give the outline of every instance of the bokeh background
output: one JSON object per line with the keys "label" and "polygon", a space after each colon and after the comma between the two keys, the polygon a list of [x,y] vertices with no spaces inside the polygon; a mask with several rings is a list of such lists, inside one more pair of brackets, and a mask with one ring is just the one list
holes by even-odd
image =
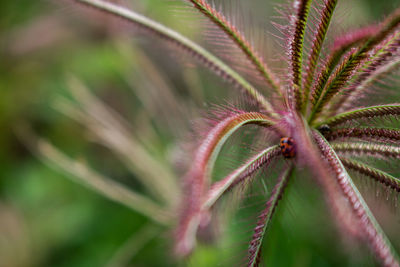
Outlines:
{"label": "bokeh background", "polygon": [[[176,216],[173,212],[179,200],[179,179],[186,163],[181,157],[182,140],[188,140],[187,133],[191,126],[211,104],[227,104],[236,94],[224,83],[189,59],[173,52],[159,40],[149,36],[137,35],[135,30],[123,23],[69,1],[20,1],[0,1],[0,267],[35,266],[224,266],[220,250],[212,245],[201,245],[188,261],[179,264],[171,255],[171,223]],[[376,262],[365,247],[346,242],[339,235],[325,205],[320,191],[310,179],[302,182],[300,175],[288,189],[288,198],[281,203],[264,247],[266,257],[272,266],[374,266]],[[139,12],[166,24],[203,44],[204,39],[196,25],[196,14],[180,8],[175,2],[159,0],[125,0],[124,4]],[[400,5],[400,0],[348,0],[336,21],[340,23],[334,30],[340,31],[378,21]],[[398,200],[375,185],[365,185],[363,189],[371,206],[396,248],[400,251],[400,216]],[[250,0],[242,4],[244,17],[250,14],[265,27],[260,30],[265,34],[274,31],[270,21],[275,14],[273,4],[280,1]],[[135,202],[136,198],[123,190],[133,191],[151,202]],[[280,47],[267,37],[271,55]],[[223,256],[228,255],[230,250],[225,248]],[[229,232],[234,235],[241,229]]]}

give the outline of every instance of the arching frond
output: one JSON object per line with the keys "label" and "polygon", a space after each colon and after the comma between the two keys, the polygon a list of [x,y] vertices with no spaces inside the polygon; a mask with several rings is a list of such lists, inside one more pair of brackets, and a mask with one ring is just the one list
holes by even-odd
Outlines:
{"label": "arching frond", "polygon": [[342,89],[338,97],[336,97],[333,109],[337,112],[346,108],[347,105],[365,91],[366,87],[377,79],[383,74],[391,71],[400,65],[400,54],[397,49],[400,45],[400,32],[388,40],[386,42],[374,55],[361,66],[361,69],[349,83],[349,85]]}
{"label": "arching frond", "polygon": [[280,148],[277,146],[272,146],[262,151],[254,156],[240,167],[235,170],[227,176],[221,180],[212,184],[208,192],[205,200],[202,206],[202,209],[208,209],[213,206],[216,201],[228,190],[232,187],[241,182],[250,176],[260,168],[268,164],[275,157],[280,154]]}
{"label": "arching frond", "polygon": [[317,76],[317,80],[314,85],[311,96],[311,102],[314,106],[319,99],[327,82],[329,77],[345,53],[352,47],[356,46],[365,41],[369,39],[374,34],[378,31],[378,27],[374,25],[362,28],[344,35],[337,38],[334,43],[328,58]]}
{"label": "arching frond", "polygon": [[327,140],[332,141],[339,138],[358,138],[365,141],[374,140],[382,142],[394,142],[398,143],[400,140],[400,130],[383,128],[365,127],[361,128],[357,127],[352,127],[350,128],[342,128],[328,132],[325,136]]}
{"label": "arching frond", "polygon": [[214,127],[205,137],[195,153],[192,165],[186,176],[185,181],[184,190],[186,194],[183,201],[183,210],[177,230],[177,237],[176,252],[180,255],[187,255],[192,249],[194,245],[197,228],[201,218],[202,202],[206,194],[206,191],[209,185],[211,172],[216,158],[227,139],[237,130],[243,125],[252,124],[261,125],[267,127],[273,125],[275,122],[265,115],[257,112],[243,112],[231,116],[223,120]]}
{"label": "arching frond", "polygon": [[186,0],[191,2],[194,6],[227,34],[250,60],[257,70],[271,87],[280,95],[282,94],[282,89],[280,85],[278,80],[259,54],[254,48],[251,44],[239,30],[227,20],[225,16],[212,7],[207,1],[203,0]]}
{"label": "arching frond", "polygon": [[[294,104],[297,109],[301,108],[302,96],[301,82],[302,76],[303,51],[305,31],[309,13],[310,6],[312,1],[310,0],[295,0],[293,4],[294,10],[297,13],[292,17],[290,22],[294,28],[292,34],[294,35],[291,38],[289,45],[289,51],[291,68],[292,76],[292,84],[293,88],[290,88],[289,94],[291,98],[294,97]],[[293,90],[293,96],[291,93]]]}
{"label": "arching frond", "polygon": [[389,187],[390,187],[398,192],[400,192],[400,179],[393,176],[385,172],[358,161],[349,159],[348,158],[340,157],[340,159],[345,167],[356,171],[360,173],[370,177],[379,182]]}
{"label": "arching frond", "polygon": [[331,127],[339,125],[354,120],[360,120],[372,118],[377,117],[396,116],[400,116],[400,104],[394,103],[392,104],[380,105],[361,108],[355,109],[333,116],[322,122],[317,123],[314,127],[318,127],[325,124]]}
{"label": "arching frond", "polygon": [[214,72],[235,86],[243,90],[261,105],[265,110],[273,113],[272,106],[266,98],[241,76],[231,68],[209,52],[203,48],[177,32],[161,24],[122,6],[118,5],[102,0],[74,0],[80,3],[85,4],[98,9],[122,19],[124,19],[146,31],[172,44],[196,58]]}
{"label": "arching frond", "polygon": [[279,177],[277,182],[272,191],[269,199],[265,205],[265,209],[261,213],[258,218],[252,239],[250,242],[249,247],[248,254],[249,252],[248,266],[251,267],[258,266],[258,260],[261,256],[261,249],[262,243],[268,227],[279,201],[282,197],[286,186],[293,171],[293,167],[289,167]]}
{"label": "arching frond", "polygon": [[131,190],[110,178],[106,177],[79,161],[72,159],[44,140],[38,140],[34,143],[29,140],[23,140],[27,142],[32,142],[29,145],[32,150],[43,162],[56,169],[62,170],[64,173],[69,174],[71,179],[98,193],[139,213],[144,215],[160,225],[170,225],[172,221],[171,213],[165,211],[165,207],[160,206],[157,202],[142,194]]}
{"label": "arching frond", "polygon": [[360,193],[353,182],[336,153],[334,149],[325,139],[322,135],[316,133],[315,137],[316,141],[322,152],[325,158],[336,175],[336,179],[342,191],[342,194],[347,198],[348,202],[357,218],[358,222],[353,222],[360,226],[363,234],[362,238],[366,241],[377,258],[383,265],[388,267],[399,266],[399,258],[388,239],[381,228],[368,207]]}
{"label": "arching frond", "polygon": [[400,158],[400,147],[383,144],[366,143],[352,142],[341,142],[332,144],[332,148],[336,151],[344,153],[344,152],[351,153],[359,155],[379,155],[390,158]]}
{"label": "arching frond", "polygon": [[[233,86],[243,91],[258,104],[242,108],[253,112],[240,110],[232,105],[227,112],[218,110],[208,122],[212,122],[212,126],[202,133],[191,159],[183,181],[183,195],[175,233],[175,251],[178,256],[185,257],[191,253],[195,245],[197,236],[209,230],[211,216],[218,215],[216,203],[223,203],[222,197],[240,184],[247,190],[248,181],[258,198],[250,198],[244,203],[252,205],[261,199],[264,206],[256,221],[248,249],[248,266],[260,265],[262,243],[274,212],[289,180],[296,168],[306,169],[323,191],[323,195],[337,222],[347,233],[364,241],[383,266],[399,267],[399,258],[344,167],[371,177],[400,193],[400,180],[381,170],[348,158],[347,155],[400,159],[400,129],[373,127],[366,119],[390,117],[400,119],[400,104],[396,103],[358,108],[347,111],[350,104],[356,103],[355,99],[382,75],[400,65],[400,8],[377,26],[369,26],[337,38],[333,45],[327,47],[329,51],[326,56],[322,55],[325,40],[338,0],[323,0],[315,8],[315,18],[311,0],[294,0],[287,14],[281,10],[282,15],[289,19],[288,24],[277,29],[286,36],[287,67],[284,71],[288,77],[287,85],[279,80],[266,64],[263,57],[246,38],[245,34],[207,0],[185,0],[205,17],[213,29],[207,34],[218,41],[218,48],[233,49],[221,56],[226,62],[177,32],[157,22],[124,7],[107,0],[72,0],[124,20],[144,33],[155,37],[196,59]],[[223,149],[229,139],[246,125],[256,125],[264,133],[273,132],[275,138],[281,138],[280,147],[276,144],[265,146],[267,135],[255,140],[264,146],[236,167],[226,176],[212,184],[212,172],[219,172],[217,161],[224,153]],[[153,211],[157,213],[152,219],[167,226],[170,219],[155,202],[139,194],[130,194],[111,182],[110,192],[91,184],[91,186],[118,201],[131,204],[134,200],[143,206],[133,208],[147,216]],[[117,133],[125,130],[111,120],[109,114],[97,107],[97,117],[92,110],[72,111],[75,115],[83,117],[87,113],[96,119],[96,124],[109,135],[100,137],[106,140],[106,144],[125,158],[129,157],[122,144],[116,144],[114,138],[122,140]],[[271,193],[267,192],[264,180],[260,181],[261,187],[255,186],[253,176],[261,168],[270,167],[272,161],[279,157],[285,157],[286,168],[278,178]],[[167,185],[175,186],[168,177],[150,191],[155,199],[161,199],[160,203],[168,203],[168,207],[174,207],[174,202],[168,200]],[[269,100],[257,90],[271,86],[282,99]],[[153,169],[143,174],[152,174],[151,178],[142,183],[148,187],[159,178],[160,169]],[[87,95],[81,99],[76,95],[78,102],[96,100]],[[126,162],[139,161],[143,158],[138,154]],[[248,81],[240,73],[249,74]],[[257,89],[253,85],[254,81],[261,86]],[[55,151],[53,158],[61,158]],[[360,122],[369,127],[357,126]],[[306,35],[310,31],[311,35],[309,41]],[[103,187],[109,183],[99,182]],[[248,142],[255,143],[254,137]]]}
{"label": "arching frond", "polygon": [[310,88],[312,84],[315,71],[320,55],[323,43],[325,39],[337,2],[337,0],[327,0],[322,11],[320,21],[318,27],[315,32],[313,43],[311,49],[311,53],[308,58],[306,75],[304,80],[303,91],[303,105],[305,109],[308,103]]}
{"label": "arching frond", "polygon": [[396,10],[393,15],[388,18],[383,24],[380,30],[377,34],[372,36],[362,47],[356,50],[352,51],[337,69],[328,82],[325,87],[321,96],[313,107],[309,120],[312,124],[315,118],[315,116],[321,112],[323,107],[328,103],[349,80],[352,76],[354,72],[361,62],[367,58],[370,51],[390,34],[396,27],[400,25],[400,10]]}

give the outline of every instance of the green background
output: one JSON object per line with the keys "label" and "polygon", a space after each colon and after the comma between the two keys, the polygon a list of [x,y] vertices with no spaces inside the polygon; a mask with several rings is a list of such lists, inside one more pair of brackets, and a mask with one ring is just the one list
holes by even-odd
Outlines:
{"label": "green background", "polygon": [[[88,164],[98,171],[139,192],[143,191],[133,173],[115,157],[113,151],[93,142],[85,127],[75,122],[55,109],[53,104],[59,96],[71,98],[67,84],[68,76],[73,75],[83,81],[94,93],[119,112],[132,124],[135,132],[146,139],[144,143],[154,157],[172,165],[171,150],[176,150],[188,131],[191,121],[201,115],[201,110],[213,103],[220,105],[239,97],[226,85],[204,69],[190,67],[194,63],[173,53],[158,39],[141,35],[122,22],[110,20],[96,12],[81,12],[85,7],[73,4],[69,1],[20,1],[0,1],[0,266],[174,266],[178,264],[171,255],[171,228],[156,225],[148,218],[89,189],[72,181],[70,175],[46,166],[28,150],[17,134],[26,125],[38,136],[49,141],[68,155]],[[302,171],[289,186],[286,199],[280,205],[264,246],[264,255],[270,266],[373,266],[377,264],[367,248],[343,241],[336,228],[319,188]],[[152,85],[152,78],[135,59],[143,55],[152,61],[168,80],[178,103],[190,110],[190,114],[182,114],[176,110],[165,116],[149,115],[148,111],[159,112],[157,108],[150,109],[136,93]],[[164,23],[205,44],[199,28],[192,25],[186,28],[186,22],[199,16],[184,8],[184,15],[174,2],[157,0],[123,1],[139,12]],[[334,30],[340,31],[378,21],[400,5],[400,1],[346,1],[349,8],[344,8],[336,20],[342,24]],[[386,201],[385,192],[376,185],[363,185],[369,203],[399,252],[400,250],[400,222],[398,201],[392,196]],[[202,244],[190,260],[179,264],[194,266],[224,266],[226,261],[222,257],[234,259],[234,250]],[[271,1],[249,0],[245,5],[244,17],[254,13],[255,20],[265,25],[264,33],[273,31],[270,21],[274,13]],[[129,243],[147,226],[153,227],[154,237],[146,242]],[[175,129],[167,122],[168,118],[181,128]],[[243,231],[232,227],[231,236]],[[156,137],[147,136],[148,130]]]}

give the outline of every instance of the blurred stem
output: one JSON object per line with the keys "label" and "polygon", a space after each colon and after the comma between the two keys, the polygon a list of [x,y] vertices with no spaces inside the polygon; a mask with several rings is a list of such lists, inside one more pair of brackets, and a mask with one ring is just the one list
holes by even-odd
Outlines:
{"label": "blurred stem", "polygon": [[266,98],[241,76],[218,58],[203,48],[177,32],[161,24],[122,6],[116,5],[112,3],[100,0],[74,0],[77,2],[91,6],[108,13],[127,20],[137,25],[147,31],[156,35],[165,40],[173,43],[183,51],[187,52],[205,63],[209,68],[223,77],[228,81],[232,82],[242,88],[262,106],[267,111],[275,115],[272,106]]}
{"label": "blurred stem", "polygon": [[324,156],[327,160],[335,174],[338,185],[339,184],[342,194],[346,197],[354,215],[355,215],[358,221],[354,222],[359,228],[363,238],[368,244],[375,255],[381,262],[382,266],[399,266],[399,258],[392,245],[370,210],[368,206],[349,175],[335,151],[334,147],[330,145],[328,141],[318,132],[314,130],[314,135],[318,144],[321,149]]}
{"label": "blurred stem", "polygon": [[79,80],[70,78],[69,82],[70,86],[70,91],[75,99],[80,104],[79,106],[66,99],[55,103],[57,109],[86,127],[97,137],[99,143],[105,146],[118,155],[123,163],[135,174],[137,178],[155,198],[167,206],[175,206],[180,194],[178,184],[174,175],[171,170],[151,155],[130,131],[128,125],[119,114],[107,106],[87,89]]}
{"label": "blurred stem", "polygon": [[163,225],[169,225],[171,222],[171,215],[161,206],[145,196],[139,193],[130,190],[124,186],[98,173],[86,165],[70,158],[46,141],[37,139],[28,127],[21,127],[17,129],[17,134],[25,145],[45,163],[52,168],[57,168],[62,170],[66,174],[73,175],[68,177],[85,186],[116,202],[120,203],[135,211],[140,213],[157,223]]}
{"label": "blurred stem", "polygon": [[163,229],[157,226],[151,224],[151,225],[146,224],[139,229],[139,230],[134,232],[122,245],[115,253],[106,265],[106,267],[118,267],[129,266],[129,262],[134,258],[137,253],[153,239],[161,233]]}
{"label": "blurred stem", "polygon": [[264,150],[254,156],[240,167],[223,179],[219,181],[214,183],[211,187],[205,200],[203,204],[202,209],[206,210],[211,208],[215,203],[233,184],[237,183],[241,180],[246,178],[252,174],[262,166],[268,162],[269,161],[280,152],[279,146],[275,145]]}
{"label": "blurred stem", "polygon": [[163,208],[145,196],[127,189],[127,188],[116,182],[99,174],[85,165],[68,157],[59,151],[54,147],[41,139],[38,144],[38,151],[42,159],[52,167],[56,166],[60,168],[65,172],[71,174],[77,178],[77,181],[109,198],[126,206],[142,214],[160,224],[165,225],[169,223],[171,218]]}

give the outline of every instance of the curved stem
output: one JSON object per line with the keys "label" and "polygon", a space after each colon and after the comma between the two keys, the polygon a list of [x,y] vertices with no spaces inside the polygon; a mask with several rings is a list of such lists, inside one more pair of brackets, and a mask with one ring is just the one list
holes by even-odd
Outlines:
{"label": "curved stem", "polygon": [[389,72],[394,69],[400,64],[399,57],[398,48],[400,45],[400,33],[393,35],[389,40],[385,40],[385,43],[380,45],[381,46],[369,60],[362,64],[354,78],[349,81],[349,86],[335,99],[335,103],[332,107],[332,113],[342,111],[347,108],[355,99],[361,95],[368,85],[379,79],[382,75]]}
{"label": "curved stem", "polygon": [[332,146],[336,151],[341,152],[348,152],[363,155],[381,155],[385,157],[398,158],[400,158],[400,147],[387,145],[383,144],[365,143],[343,142],[339,143],[332,144]]}
{"label": "curved stem", "polygon": [[309,169],[315,180],[324,192],[324,196],[333,215],[332,217],[336,220],[340,230],[342,230],[346,235],[351,234],[358,235],[358,230],[353,226],[354,220],[354,216],[352,213],[351,208],[347,205],[347,201],[344,197],[335,179],[334,175],[329,171],[330,167],[324,160],[320,150],[316,145],[314,136],[310,136],[311,134],[315,135],[316,133],[309,128],[305,121],[299,118],[296,129],[293,137],[296,142],[297,155],[298,162]]}
{"label": "curved stem", "polygon": [[361,128],[357,127],[353,127],[351,128],[341,128],[328,133],[325,136],[327,140],[331,141],[340,138],[358,138],[362,140],[367,141],[371,139],[375,141],[381,141],[397,143],[400,141],[400,130],[393,129],[381,128],[371,127],[373,128],[365,127]]}
{"label": "curved stem", "polygon": [[[144,186],[144,190],[148,192],[161,203],[168,203],[168,206],[175,207],[180,197],[179,184],[171,169],[167,167],[166,162],[161,162],[140,143],[133,133],[128,123],[118,113],[92,93],[85,85],[75,78],[70,78],[69,82],[70,92],[75,102],[62,97],[55,101],[55,108],[88,129],[93,134],[94,140],[101,145],[109,148],[134,175],[139,182]],[[163,178],[160,180],[160,173],[163,173]]]}
{"label": "curved stem", "polygon": [[283,172],[278,179],[276,184],[271,193],[270,197],[265,206],[265,208],[259,216],[256,225],[252,239],[250,242],[248,253],[249,253],[249,260],[247,266],[252,267],[258,266],[258,260],[261,255],[261,248],[263,239],[266,233],[268,227],[278,203],[281,198],[283,194],[287,184],[293,172],[293,167],[290,167]]}
{"label": "curved stem", "polygon": [[322,111],[324,106],[328,103],[349,80],[352,77],[353,73],[363,59],[364,59],[365,53],[360,53],[360,51],[350,51],[345,58],[337,68],[330,78],[327,82],[322,91],[320,96],[312,108],[312,110],[308,120],[311,124]]}
{"label": "curved stem", "polygon": [[208,209],[212,207],[220,197],[234,185],[240,182],[245,179],[251,175],[260,168],[264,166],[270,162],[272,158],[280,154],[280,150],[279,146],[275,145],[264,150],[254,156],[240,167],[221,180],[213,184],[207,194],[205,201],[203,202],[202,209]]}
{"label": "curved stem", "polygon": [[124,7],[102,0],[74,0],[80,3],[85,4],[121,18],[124,19],[161,38],[172,43],[184,51],[185,51],[202,62],[219,75],[236,86],[242,89],[258,102],[266,111],[273,113],[273,109],[271,105],[261,93],[259,92],[249,83],[245,79],[215,56],[203,48],[177,32],[165,26],[146,17]]}
{"label": "curved stem", "polygon": [[242,51],[252,63],[256,68],[258,72],[262,75],[269,85],[273,87],[278,94],[282,96],[281,87],[278,80],[258,53],[250,43],[251,42],[247,41],[243,34],[225,18],[225,16],[212,7],[204,0],[188,0],[201,12],[226,33]]}
{"label": "curved stem", "polygon": [[348,122],[352,120],[364,119],[377,117],[390,116],[396,116],[400,115],[400,104],[395,103],[393,104],[379,105],[356,109],[338,114],[322,122],[311,125],[317,128],[322,125],[326,124],[332,127],[341,124]]}
{"label": "curved stem", "polygon": [[[291,37],[289,51],[290,56],[290,60],[292,75],[292,84],[293,88],[291,89],[293,93],[290,97],[294,98],[294,103],[297,110],[301,109],[302,103],[302,94],[301,81],[302,75],[303,53],[304,41],[306,25],[308,20],[309,11],[311,4],[312,0],[296,0],[295,10],[296,14],[295,20],[291,21],[294,27],[293,33],[293,37]],[[292,101],[289,99],[290,103]]]}
{"label": "curved stem", "polygon": [[330,80],[326,85],[321,96],[313,107],[309,120],[310,124],[314,121],[317,115],[321,112],[323,108],[338,92],[349,80],[352,77],[353,73],[364,60],[369,57],[369,52],[373,49],[389,35],[396,27],[400,25],[400,9],[397,9],[382,25],[380,31],[365,42],[365,44],[355,51],[350,53],[346,59],[342,63],[338,68]]}
{"label": "curved stem", "polygon": [[342,57],[350,48],[355,46],[368,39],[378,31],[378,27],[374,25],[368,26],[349,33],[336,39],[326,62],[319,73],[317,81],[313,87],[311,98],[311,102],[314,106],[321,96],[323,90],[327,82],[329,77],[339,62]]}
{"label": "curved stem", "polygon": [[336,179],[343,194],[347,199],[351,207],[354,214],[358,220],[358,225],[361,229],[363,233],[363,237],[368,243],[375,255],[381,262],[384,266],[391,267],[398,267],[399,265],[398,256],[388,239],[381,228],[358,190],[334,150],[321,134],[315,132],[316,141],[324,156],[335,173]]}
{"label": "curved stem", "polygon": [[230,116],[219,123],[209,132],[196,151],[192,166],[186,176],[185,183],[185,189],[186,195],[183,202],[183,209],[177,231],[177,239],[176,250],[177,254],[184,256],[188,254],[194,246],[197,229],[201,220],[202,212],[202,202],[210,181],[211,170],[222,147],[228,138],[237,130],[244,125],[251,124],[255,124],[268,127],[275,124],[270,118],[263,114],[255,112],[242,113],[244,112]]}
{"label": "curved stem", "polygon": [[325,5],[321,15],[321,19],[317,29],[315,35],[311,50],[311,54],[309,55],[306,75],[304,80],[303,105],[302,110],[305,112],[308,103],[310,88],[312,84],[313,80],[314,73],[316,68],[322,47],[324,41],[330,24],[333,13],[337,3],[337,0],[329,0],[325,2]]}
{"label": "curved stem", "polygon": [[385,172],[358,161],[353,160],[341,157],[340,158],[340,159],[345,167],[352,169],[362,174],[366,175],[383,184],[389,187],[390,187],[398,192],[400,192],[400,179],[393,176]]}
{"label": "curved stem", "polygon": [[29,144],[34,152],[47,164],[51,167],[61,169],[70,179],[75,181],[111,200],[121,204],[137,212],[142,214],[160,225],[169,225],[172,221],[171,214],[156,202],[146,196],[134,191],[130,190],[121,184],[98,173],[79,161],[74,160],[65,155],[50,144],[42,140],[38,140],[37,144]]}

